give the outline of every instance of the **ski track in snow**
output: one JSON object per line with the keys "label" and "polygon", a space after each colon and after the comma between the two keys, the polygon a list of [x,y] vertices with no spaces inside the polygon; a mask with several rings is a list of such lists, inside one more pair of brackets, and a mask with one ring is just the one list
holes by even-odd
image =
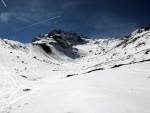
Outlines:
{"label": "ski track in snow", "polygon": [[[35,93],[38,90],[40,90],[40,87],[38,86],[32,86],[31,88],[28,86],[22,84],[19,80],[17,74],[16,76],[13,74],[8,72],[4,66],[2,62],[2,61],[1,59],[0,65],[0,69],[4,72],[6,73],[4,73],[5,79],[4,86],[3,86],[1,91],[0,92],[0,111],[1,111],[6,108],[10,106],[10,105],[15,103],[16,102],[17,102],[22,99],[30,95],[31,94]],[[32,90],[28,92],[24,92],[23,89],[30,89]]]}

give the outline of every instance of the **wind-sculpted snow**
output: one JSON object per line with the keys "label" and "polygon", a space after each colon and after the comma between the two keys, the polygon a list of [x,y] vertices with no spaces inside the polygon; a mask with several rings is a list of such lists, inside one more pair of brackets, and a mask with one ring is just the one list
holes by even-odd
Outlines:
{"label": "wind-sculpted snow", "polygon": [[79,35],[72,31],[66,32],[62,30],[54,30],[46,34],[40,35],[34,39],[31,43],[26,44],[6,39],[0,39],[0,112],[3,113],[54,113],[126,113],[149,113],[150,109],[150,67],[150,30],[148,25],[137,30],[125,37],[120,39],[90,39],[83,35]]}

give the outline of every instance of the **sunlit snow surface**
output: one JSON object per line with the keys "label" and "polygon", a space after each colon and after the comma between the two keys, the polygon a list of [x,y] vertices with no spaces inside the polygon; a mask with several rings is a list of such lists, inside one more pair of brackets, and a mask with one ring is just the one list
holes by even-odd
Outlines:
{"label": "sunlit snow surface", "polygon": [[[74,45],[73,47],[80,56],[74,59],[71,58],[72,54],[70,48],[66,49],[71,53],[64,53],[65,51],[59,47],[58,49],[51,45],[46,45],[51,48],[51,53],[47,53],[37,44],[22,44],[18,42],[0,39],[0,113],[70,113],[150,113],[150,56],[149,52],[150,44],[150,35],[149,31],[137,34],[135,33],[130,39],[131,43],[127,41],[125,44],[123,40],[116,39],[108,40],[104,39],[94,40],[87,39],[89,43],[78,45]],[[54,40],[48,40],[54,43],[57,42]],[[135,40],[135,37],[142,37]],[[42,41],[38,41],[38,43],[42,43]]]}

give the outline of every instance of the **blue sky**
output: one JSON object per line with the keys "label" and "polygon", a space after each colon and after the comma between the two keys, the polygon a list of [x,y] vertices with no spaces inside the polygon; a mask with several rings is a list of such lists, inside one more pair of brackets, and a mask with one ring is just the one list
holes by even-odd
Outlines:
{"label": "blue sky", "polygon": [[[60,29],[68,31],[69,30],[75,31],[76,33],[85,35],[91,38],[120,38],[130,33],[134,30],[142,26],[144,26],[150,23],[150,0],[4,0],[7,6],[6,8],[2,2],[0,2],[0,38],[7,38],[19,41],[25,43],[30,42],[32,39],[40,34],[44,34],[54,29]],[[61,15],[60,17],[34,26],[25,28],[26,29],[18,30],[18,29],[26,27],[41,21],[49,19],[55,17]]]}

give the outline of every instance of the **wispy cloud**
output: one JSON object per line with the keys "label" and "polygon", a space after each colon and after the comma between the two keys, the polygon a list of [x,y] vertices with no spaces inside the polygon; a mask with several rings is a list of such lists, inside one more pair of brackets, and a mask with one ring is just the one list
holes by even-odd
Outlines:
{"label": "wispy cloud", "polygon": [[66,9],[78,4],[78,2],[76,1],[68,1],[70,2],[66,2],[62,4],[61,3],[61,8],[64,9]]}
{"label": "wispy cloud", "polygon": [[26,10],[28,9],[14,8],[9,12],[2,12],[0,15],[0,21],[3,22],[8,22],[8,23],[13,21],[14,22],[18,21],[21,22],[26,23],[30,23],[41,20],[42,19],[43,19],[47,18],[52,17],[57,15],[54,13],[52,13],[42,9],[36,9],[34,10],[30,9]]}
{"label": "wispy cloud", "polygon": [[6,13],[4,12],[0,14],[0,21],[4,22],[8,22],[10,17],[10,13]]}
{"label": "wispy cloud", "polygon": [[[19,23],[17,22],[27,23],[31,24],[40,20],[43,20],[44,19],[53,17],[57,15],[60,15],[60,13],[50,11],[50,10],[45,9],[44,4],[45,4],[47,3],[42,0],[29,0],[23,1],[19,2],[21,1],[15,2],[16,1],[18,0],[14,0],[15,3],[16,4],[12,4],[13,6],[14,7],[10,6],[9,8],[10,9],[6,11],[6,10],[0,12],[0,23],[5,23],[3,22],[11,23],[11,24],[16,22]],[[11,0],[8,4],[12,3],[12,2]]]}

